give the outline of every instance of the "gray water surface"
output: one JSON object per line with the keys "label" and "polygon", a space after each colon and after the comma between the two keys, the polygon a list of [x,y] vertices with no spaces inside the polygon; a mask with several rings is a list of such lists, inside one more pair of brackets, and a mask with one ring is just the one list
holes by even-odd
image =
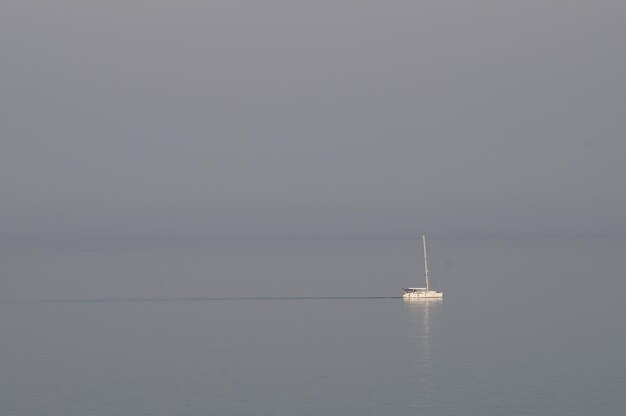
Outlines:
{"label": "gray water surface", "polygon": [[328,239],[191,241],[186,242],[136,241],[4,242],[0,248],[0,414],[12,416],[39,415],[317,415],[616,415],[626,410],[626,305],[626,240],[618,238],[433,238],[429,242],[429,266],[434,284],[446,292],[444,301],[406,302],[397,297],[403,287],[419,284],[422,266],[417,239]]}

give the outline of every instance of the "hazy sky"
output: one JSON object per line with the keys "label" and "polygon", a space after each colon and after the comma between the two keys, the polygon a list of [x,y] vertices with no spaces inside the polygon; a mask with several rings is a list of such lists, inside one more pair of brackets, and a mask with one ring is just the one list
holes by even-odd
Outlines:
{"label": "hazy sky", "polygon": [[64,0],[2,0],[0,10],[0,235],[192,234],[196,235],[291,234],[544,233],[626,233],[626,2],[575,0],[508,1],[230,0],[210,1]]}

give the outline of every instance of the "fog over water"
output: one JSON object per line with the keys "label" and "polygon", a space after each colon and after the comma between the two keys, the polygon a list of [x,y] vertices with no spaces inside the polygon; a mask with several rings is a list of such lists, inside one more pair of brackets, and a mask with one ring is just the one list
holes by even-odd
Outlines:
{"label": "fog over water", "polygon": [[625,233],[626,124],[626,56],[624,52],[626,2],[565,0],[521,2],[465,1],[376,2],[368,1],[162,1],[114,0],[105,2],[4,0],[0,8],[0,199],[0,233],[3,237],[135,235],[184,236],[376,234],[413,236],[421,233]]}
{"label": "fog over water", "polygon": [[[606,0],[450,1],[292,0],[108,0],[1,0],[0,7],[0,412],[1,416],[254,415],[280,416],[337,415],[495,415],[611,416],[624,413],[626,385],[626,279],[626,82],[626,2]],[[399,298],[404,287],[424,285],[419,235],[428,234],[430,283],[444,292],[444,301],[412,303]]]}

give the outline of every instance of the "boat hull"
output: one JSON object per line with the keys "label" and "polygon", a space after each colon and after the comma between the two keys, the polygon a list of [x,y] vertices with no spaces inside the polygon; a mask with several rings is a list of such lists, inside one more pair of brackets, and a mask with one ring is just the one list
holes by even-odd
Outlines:
{"label": "boat hull", "polygon": [[418,292],[407,292],[403,294],[403,298],[408,299],[439,299],[443,298],[443,294],[442,292],[434,291],[422,291]]}

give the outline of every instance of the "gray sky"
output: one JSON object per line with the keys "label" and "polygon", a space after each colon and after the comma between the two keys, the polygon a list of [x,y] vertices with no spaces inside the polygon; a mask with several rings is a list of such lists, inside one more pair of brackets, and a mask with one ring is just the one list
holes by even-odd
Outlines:
{"label": "gray sky", "polygon": [[128,234],[149,235],[339,234],[502,233],[626,233],[626,1],[467,1],[269,0],[265,1],[3,0],[0,8],[0,236]]}

